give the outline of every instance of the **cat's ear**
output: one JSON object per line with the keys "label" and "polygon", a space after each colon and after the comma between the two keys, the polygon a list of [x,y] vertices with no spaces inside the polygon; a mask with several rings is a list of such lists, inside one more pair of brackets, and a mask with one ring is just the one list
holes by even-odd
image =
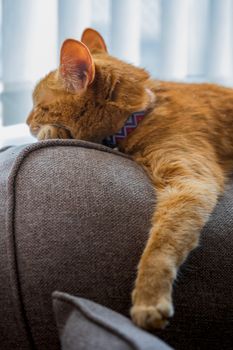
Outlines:
{"label": "cat's ear", "polygon": [[60,62],[59,73],[65,85],[66,89],[74,92],[85,89],[93,82],[95,75],[95,66],[90,52],[88,48],[82,42],[71,39],[66,39],[61,47],[60,58]]}
{"label": "cat's ear", "polygon": [[105,42],[103,38],[96,30],[90,28],[86,28],[88,29],[85,29],[82,35],[81,40],[89,49],[91,52],[96,51],[100,51],[108,53],[107,52],[107,48]]}

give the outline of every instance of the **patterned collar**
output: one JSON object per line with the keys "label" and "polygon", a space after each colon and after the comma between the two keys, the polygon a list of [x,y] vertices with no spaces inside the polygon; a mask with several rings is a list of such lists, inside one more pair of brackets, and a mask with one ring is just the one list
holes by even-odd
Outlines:
{"label": "patterned collar", "polygon": [[141,122],[143,118],[144,120],[145,112],[141,111],[143,112],[137,112],[129,116],[129,117],[123,127],[114,135],[108,137],[103,140],[103,144],[109,147],[114,148],[119,144],[119,142],[126,138],[131,132],[133,132],[140,122]]}

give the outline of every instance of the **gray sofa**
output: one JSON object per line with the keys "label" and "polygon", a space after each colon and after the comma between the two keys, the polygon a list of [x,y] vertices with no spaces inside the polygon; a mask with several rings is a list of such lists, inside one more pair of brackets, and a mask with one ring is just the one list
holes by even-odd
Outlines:
{"label": "gray sofa", "polygon": [[[0,308],[0,349],[44,349],[55,350],[60,348],[59,338],[52,306],[52,293],[56,290],[91,300],[126,316],[130,307],[130,295],[135,277],[137,264],[146,241],[150,224],[150,219],[156,200],[154,191],[144,171],[128,157],[104,146],[71,140],[52,140],[19,147],[11,147],[0,151]],[[157,336],[176,349],[232,349],[233,339],[233,182],[230,182],[214,213],[203,231],[200,245],[189,257],[180,271],[174,290],[175,315],[166,330],[154,332],[153,337]]]}

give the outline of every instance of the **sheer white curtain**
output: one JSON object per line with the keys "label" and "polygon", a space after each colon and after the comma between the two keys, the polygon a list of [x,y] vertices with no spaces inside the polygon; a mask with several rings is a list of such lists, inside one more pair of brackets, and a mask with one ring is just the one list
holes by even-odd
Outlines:
{"label": "sheer white curtain", "polygon": [[192,81],[212,81],[233,86],[233,0],[1,0],[1,51],[0,55],[1,67],[1,120],[3,125],[19,123],[24,121],[31,107],[31,91],[36,81],[58,65],[59,48],[63,40],[68,37],[80,38],[81,33],[85,27],[92,26],[101,32],[106,39],[110,53],[129,62],[142,66],[150,71],[154,77],[161,79]]}

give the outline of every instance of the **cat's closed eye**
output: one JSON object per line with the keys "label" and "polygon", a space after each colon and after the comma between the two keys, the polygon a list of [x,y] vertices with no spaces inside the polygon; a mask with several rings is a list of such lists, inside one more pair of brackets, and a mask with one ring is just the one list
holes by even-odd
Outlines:
{"label": "cat's closed eye", "polygon": [[40,106],[40,109],[44,112],[48,112],[49,111],[49,107],[47,106]]}

